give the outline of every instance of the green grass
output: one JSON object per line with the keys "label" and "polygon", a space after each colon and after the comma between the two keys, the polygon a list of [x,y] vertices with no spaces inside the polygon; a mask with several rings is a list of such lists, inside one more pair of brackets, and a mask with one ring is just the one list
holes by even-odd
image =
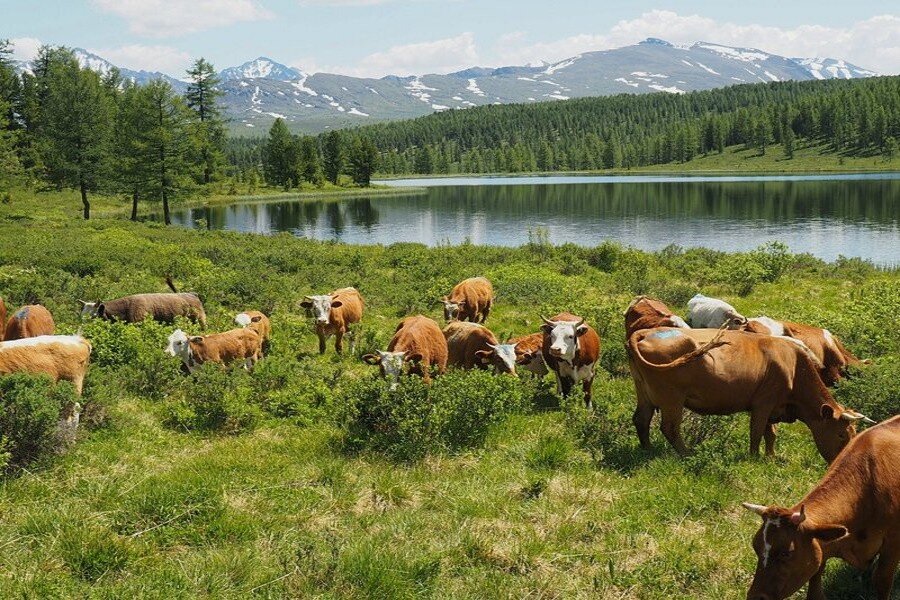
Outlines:
{"label": "green grass", "polygon": [[[274,236],[186,230],[110,217],[80,222],[75,195],[15,192],[12,204],[0,206],[0,294],[12,305],[40,300],[52,310],[63,333],[79,328],[75,300],[166,289],[162,277],[170,272],[181,286],[201,293],[214,330],[225,330],[236,312],[255,307],[273,314],[272,352],[253,373],[211,370],[193,384],[161,352],[167,328],[146,324],[116,329],[94,322],[84,328],[96,347],[85,395],[85,423],[75,448],[0,479],[0,597],[449,598],[569,597],[600,598],[743,598],[756,561],[749,543],[759,520],[740,508],[740,501],[792,504],[820,479],[825,467],[802,424],[781,426],[775,460],[747,458],[748,421],[744,416],[687,420],[686,435],[698,452],[684,461],[673,454],[654,425],[652,451],[640,450],[630,422],[634,398],[622,350],[621,312],[636,293],[656,294],[679,310],[695,290],[726,298],[740,310],[823,324],[874,364],[839,398],[867,411],[868,385],[878,385],[880,406],[896,406],[898,361],[897,316],[900,312],[900,274],[851,260],[829,265],[807,256],[783,258],[779,253],[726,254],[703,250],[644,253],[609,245],[593,250],[534,245],[517,249],[419,246],[359,247]],[[375,374],[358,356],[386,344],[400,316],[417,311],[439,318],[435,300],[460,279],[477,273],[493,279],[500,298],[488,324],[499,335],[536,331],[540,314],[567,309],[586,315],[603,337],[603,373],[595,384],[596,419],[571,406],[560,409],[549,384],[520,383],[535,407],[513,413],[489,429],[486,440],[451,451],[431,451],[418,460],[399,461],[364,445],[349,447],[342,402]],[[368,302],[356,350],[343,357],[316,354],[316,339],[295,303],[305,294],[355,284]],[[216,404],[218,389],[228,414],[248,417],[219,429],[196,428],[180,413],[206,390],[204,402]],[[826,586],[831,598],[857,598],[872,590],[837,562],[829,568]],[[749,261],[769,268],[765,278],[746,282],[734,267]],[[114,215],[118,201],[98,197],[96,207]]]}

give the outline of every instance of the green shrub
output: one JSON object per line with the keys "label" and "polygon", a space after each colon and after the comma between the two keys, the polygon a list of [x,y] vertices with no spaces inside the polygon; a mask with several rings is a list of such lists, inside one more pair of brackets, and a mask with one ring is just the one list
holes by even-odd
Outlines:
{"label": "green shrub", "polygon": [[579,387],[562,403],[565,416],[566,427],[573,436],[578,446],[589,452],[593,461],[598,464],[602,463],[608,466],[622,466],[633,461],[637,457],[635,445],[637,438],[630,416],[634,406],[634,393],[631,381],[623,379],[619,380],[596,380],[592,392],[593,411],[584,408],[583,395]]}
{"label": "green shrub", "polygon": [[[73,386],[67,382],[54,383],[45,375],[19,374],[0,377],[0,441],[0,464],[5,462],[13,466],[20,466],[39,457],[56,447],[56,432],[61,410],[77,401],[77,397]],[[3,455],[7,456],[6,461],[2,460]]]}
{"label": "green shrub", "polygon": [[895,416],[900,406],[900,357],[885,357],[878,360],[873,364],[854,369],[851,377],[841,381],[834,392],[835,397],[842,405],[858,411],[875,420],[880,421]]}
{"label": "green shrub", "polygon": [[228,369],[212,362],[203,365],[190,376],[182,378],[177,389],[163,406],[164,423],[173,428],[187,430],[211,431],[233,434],[252,429],[257,425],[261,417],[261,412],[258,406],[253,402],[254,394],[249,376],[243,368],[238,366]]}

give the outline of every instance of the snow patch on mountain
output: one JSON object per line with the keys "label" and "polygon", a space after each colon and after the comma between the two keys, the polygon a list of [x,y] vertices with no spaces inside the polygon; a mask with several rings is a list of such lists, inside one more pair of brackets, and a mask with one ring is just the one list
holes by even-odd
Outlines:
{"label": "snow patch on mountain", "polygon": [[691,47],[702,48],[730,58],[744,62],[764,61],[769,59],[770,55],[764,53],[758,50],[754,49],[736,48],[703,42],[698,42]]}
{"label": "snow patch on mountain", "polygon": [[476,79],[472,78],[473,79],[468,79],[468,85],[466,89],[474,94],[478,96],[485,96],[485,94],[479,87],[477,83]]}
{"label": "snow patch on mountain", "polygon": [[577,55],[577,56],[570,58],[552,65],[543,71],[543,74],[547,75],[551,75],[558,71],[566,68],[572,65],[581,58],[581,55]]}
{"label": "snow patch on mountain", "polygon": [[266,57],[258,57],[239,66],[228,68],[220,72],[220,76],[223,81],[227,81],[237,79],[270,79],[278,81],[290,81],[301,78],[305,75],[301,71],[276,62]]}

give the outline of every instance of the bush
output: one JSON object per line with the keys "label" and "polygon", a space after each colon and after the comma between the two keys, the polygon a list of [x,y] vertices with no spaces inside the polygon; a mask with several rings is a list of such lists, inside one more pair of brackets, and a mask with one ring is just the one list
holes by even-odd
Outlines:
{"label": "bush", "polygon": [[49,451],[55,449],[57,440],[56,433],[62,409],[75,403],[78,400],[73,386],[67,382],[54,383],[45,375],[35,375],[19,373],[0,378],[0,468],[6,463],[13,466],[20,466],[39,457]]}
{"label": "bush", "polygon": [[597,379],[592,392],[593,410],[585,409],[581,389],[577,388],[562,404],[564,410],[566,426],[579,446],[588,452],[595,463],[603,463],[607,466],[621,466],[634,460],[637,439],[630,416],[634,406],[633,386],[630,380],[613,380],[605,381]]}
{"label": "bush", "polygon": [[518,379],[506,376],[496,376],[486,371],[456,371],[435,379],[432,386],[428,386],[418,377],[402,377],[396,390],[391,391],[387,382],[380,378],[357,380],[344,389],[339,404],[344,410],[341,420],[347,432],[347,444],[352,449],[370,448],[401,460],[414,460],[433,452],[457,450],[482,445],[490,427],[511,412],[525,410],[526,396]]}
{"label": "bush", "polygon": [[834,392],[835,397],[842,405],[858,411],[875,420],[879,421],[892,417],[897,414],[900,403],[900,379],[898,375],[900,371],[900,358],[894,357],[885,357],[870,365],[855,369],[851,377],[840,382]]}
{"label": "bush", "polygon": [[252,429],[257,425],[261,417],[261,410],[251,401],[254,395],[249,376],[245,370],[238,366],[228,369],[212,362],[203,365],[190,376],[182,379],[175,393],[163,406],[165,425],[175,428],[186,430],[212,431],[233,434]]}

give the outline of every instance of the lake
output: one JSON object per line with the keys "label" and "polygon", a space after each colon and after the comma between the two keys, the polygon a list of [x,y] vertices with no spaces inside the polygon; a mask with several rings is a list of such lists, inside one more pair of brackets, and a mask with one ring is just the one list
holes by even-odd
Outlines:
{"label": "lake", "polygon": [[425,188],[398,195],[295,201],[252,202],[173,211],[174,224],[260,233],[289,232],[298,236],[357,244],[390,244],[396,242],[417,242],[429,245],[464,243],[517,246],[528,242],[530,230],[543,229],[554,244],[570,242],[591,247],[609,239],[646,250],[657,250],[673,244],[685,247],[700,246],[729,251],[750,250],[772,239],[784,242],[795,252],[807,252],[830,261],[841,255],[867,259],[882,265],[900,265],[900,173],[837,175],[693,177],[647,176],[586,177],[575,176],[411,179],[379,182],[392,186]]}

